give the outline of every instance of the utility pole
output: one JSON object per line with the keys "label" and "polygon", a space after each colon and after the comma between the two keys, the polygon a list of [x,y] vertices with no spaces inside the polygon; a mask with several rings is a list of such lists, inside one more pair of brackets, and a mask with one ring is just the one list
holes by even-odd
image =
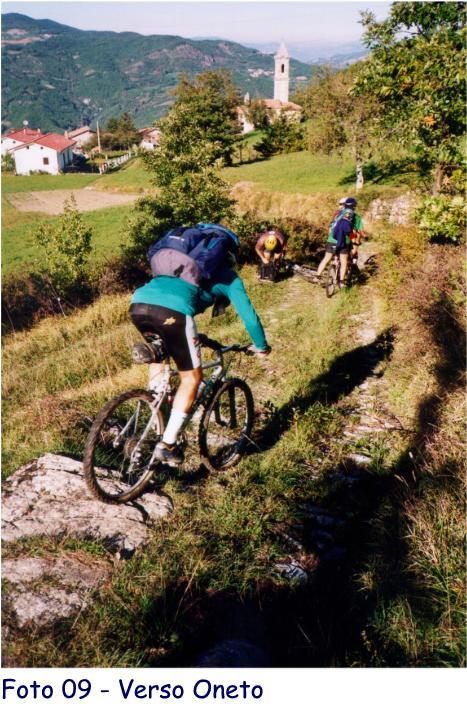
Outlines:
{"label": "utility pole", "polygon": [[100,122],[96,121],[97,132],[97,136],[98,148],[100,154],[101,152],[100,133],[99,128],[99,123]]}

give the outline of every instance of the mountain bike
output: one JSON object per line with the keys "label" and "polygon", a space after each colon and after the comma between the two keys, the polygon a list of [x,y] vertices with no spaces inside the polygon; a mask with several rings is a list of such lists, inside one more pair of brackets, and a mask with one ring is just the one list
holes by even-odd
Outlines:
{"label": "mountain bike", "polygon": [[318,281],[317,275],[316,268],[313,269],[307,266],[297,264],[293,264],[291,267],[294,274],[296,274],[302,277],[306,280],[312,283],[317,283]]}
{"label": "mountain bike", "polygon": [[[177,371],[171,369],[161,339],[155,336],[148,343],[151,351],[159,354],[160,358],[151,361],[165,361],[165,370],[158,383],[157,391],[142,389],[133,389],[120,394],[107,402],[97,415],[90,429],[85,446],[83,466],[85,480],[94,497],[109,503],[122,503],[132,500],[141,494],[150,481],[160,463],[155,456],[156,444],[161,440],[176,388]],[[193,421],[198,426],[197,439],[199,452],[204,465],[211,473],[234,467],[244,454],[249,442],[254,420],[253,395],[247,383],[240,378],[227,376],[232,360],[224,355],[240,353],[249,354],[248,347],[237,344],[226,346],[199,334],[200,344],[214,351],[215,358],[202,365],[203,372],[211,371],[210,376],[204,380],[189,414],[184,429]],[[182,432],[177,443],[186,448],[186,434]],[[134,361],[147,364],[150,360],[134,356]]]}
{"label": "mountain bike", "polygon": [[[341,286],[340,268],[341,269],[340,259],[338,254],[334,254],[330,265],[327,272],[325,285],[327,298],[330,298]],[[358,257],[356,256],[349,255],[348,265],[344,281],[344,285],[348,287],[359,281],[360,271],[358,267]]]}

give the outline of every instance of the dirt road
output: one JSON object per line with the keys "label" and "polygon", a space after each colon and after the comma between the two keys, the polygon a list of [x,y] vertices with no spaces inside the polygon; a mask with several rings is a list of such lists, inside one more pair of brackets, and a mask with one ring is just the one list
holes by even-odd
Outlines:
{"label": "dirt road", "polygon": [[62,214],[64,202],[73,194],[79,211],[89,211],[131,203],[142,195],[135,194],[117,194],[94,190],[90,188],[72,190],[68,189],[14,193],[8,195],[8,200],[14,208],[20,211],[31,212],[39,212],[52,215]]}

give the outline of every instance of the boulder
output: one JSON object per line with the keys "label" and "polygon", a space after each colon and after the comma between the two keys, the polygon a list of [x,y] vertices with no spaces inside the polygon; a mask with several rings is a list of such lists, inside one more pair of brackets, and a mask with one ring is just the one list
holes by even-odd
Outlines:
{"label": "boulder", "polygon": [[46,454],[19,469],[3,483],[2,506],[2,538],[5,543],[25,537],[43,535],[54,537],[68,536],[96,540],[112,551],[123,557],[130,555],[147,541],[148,529],[152,521],[166,516],[173,511],[173,504],[169,496],[153,493],[146,493],[133,502],[119,505],[110,505],[95,499],[89,491],[84,481],[81,462],[60,455]]}
{"label": "boulder", "polygon": [[47,454],[22,467],[4,482],[2,497],[2,541],[8,543],[33,537],[62,538],[66,537],[97,541],[108,550],[107,558],[97,557],[86,551],[64,552],[54,555],[23,554],[14,557],[6,544],[2,566],[2,579],[6,582],[3,596],[6,626],[15,622],[19,627],[49,625],[77,614],[89,604],[93,591],[110,579],[113,566],[112,554],[117,558],[127,558],[148,541],[148,532],[152,522],[168,515],[173,511],[173,503],[168,496],[152,492],[146,493],[133,502],[119,505],[110,505],[95,499],[89,491],[85,483],[80,462],[61,455]]}

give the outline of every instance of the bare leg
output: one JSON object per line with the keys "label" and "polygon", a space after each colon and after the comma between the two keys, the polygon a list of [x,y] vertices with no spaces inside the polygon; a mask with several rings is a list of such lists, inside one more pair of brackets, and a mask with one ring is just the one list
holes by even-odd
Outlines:
{"label": "bare leg", "polygon": [[180,384],[175,396],[169,420],[161,442],[172,450],[172,446],[176,443],[177,438],[185,423],[189,412],[196,397],[198,387],[202,379],[202,373],[201,366],[193,370],[179,372],[180,378]]}
{"label": "bare leg", "polygon": [[197,369],[181,372],[179,372],[180,379],[180,383],[173,401],[173,409],[187,413],[189,412],[197,394],[198,387],[202,379],[202,372],[201,367],[195,368]]}
{"label": "bare leg", "polygon": [[333,254],[332,253],[326,252],[324,257],[320,263],[318,267],[317,272],[318,278],[322,273],[331,260],[333,256]]}
{"label": "bare leg", "polygon": [[339,255],[340,261],[340,285],[344,284],[347,270],[348,260],[348,254],[346,253],[342,253],[342,251]]}

